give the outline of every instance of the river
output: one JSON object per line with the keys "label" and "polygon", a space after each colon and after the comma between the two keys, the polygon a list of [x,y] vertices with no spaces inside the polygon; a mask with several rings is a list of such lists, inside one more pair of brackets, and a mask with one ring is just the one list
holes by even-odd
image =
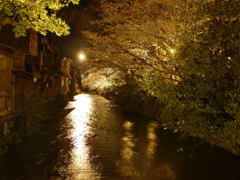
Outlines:
{"label": "river", "polygon": [[162,180],[240,180],[240,158],[236,157],[221,149],[191,138],[180,140],[179,135],[163,129],[156,121],[134,114],[124,112],[108,100],[100,96],[84,94],[81,94],[74,97],[62,111],[58,113],[57,117],[45,124],[45,128],[41,135],[36,135],[28,137],[8,154],[0,160],[0,180],[90,180]]}

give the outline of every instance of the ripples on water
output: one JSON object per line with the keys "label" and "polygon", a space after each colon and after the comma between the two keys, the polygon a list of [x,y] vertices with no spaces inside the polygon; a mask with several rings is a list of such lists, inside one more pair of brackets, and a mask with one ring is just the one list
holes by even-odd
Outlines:
{"label": "ripples on water", "polygon": [[[96,180],[100,179],[101,175],[99,172],[97,165],[91,163],[92,159],[90,152],[90,147],[88,144],[88,138],[94,135],[92,128],[93,114],[92,99],[87,95],[79,95],[74,98],[74,101],[70,102],[66,108],[67,109],[75,108],[65,117],[65,121],[63,121],[62,128],[66,130],[63,131],[72,144],[69,154],[62,154],[61,157],[59,166],[58,170],[60,174],[68,179],[85,179],[87,180],[92,179],[96,179]],[[61,164],[63,159],[65,165]]]}
{"label": "ripples on water", "polygon": [[[94,95],[81,94],[74,97],[74,101],[71,100],[63,112],[64,116],[59,122],[56,118],[56,124],[49,125],[49,129],[44,138],[35,136],[33,141],[26,141],[25,146],[17,148],[14,154],[0,164],[0,179],[7,180],[23,179],[44,180],[124,180],[232,180],[240,180],[240,162],[239,158],[233,157],[223,150],[204,144],[196,149],[187,147],[193,147],[201,143],[197,140],[179,141],[179,136],[168,131],[164,131],[157,122],[140,116],[121,112],[111,106],[111,102],[102,97]],[[189,153],[194,153],[195,158],[190,159]],[[177,152],[181,147],[183,151]]]}
{"label": "ripples on water", "polygon": [[[187,154],[182,154],[178,152],[178,148],[185,145],[175,136],[168,132],[164,132],[157,122],[143,117],[131,114],[124,114],[117,111],[110,107],[110,102],[102,97],[90,95],[79,95],[75,97],[74,101],[70,102],[66,109],[73,109],[64,119],[61,126],[63,130],[64,135],[71,143],[70,147],[68,151],[62,151],[55,170],[63,177],[67,179],[82,180],[114,179],[165,180],[190,179],[220,179],[223,177],[214,174],[218,169],[213,168],[207,171],[204,167],[206,162],[216,164],[216,161],[202,162],[197,158],[199,165],[204,166],[197,170],[192,168]],[[206,175],[202,174],[201,170],[205,171]],[[226,178],[232,179],[228,175]],[[192,164],[197,167],[196,164]]]}
{"label": "ripples on water", "polygon": [[[135,119],[124,119],[130,117],[125,117],[111,109],[109,101],[99,96],[81,95],[77,95],[73,101],[69,103],[66,109],[73,109],[65,118],[61,126],[65,135],[71,142],[71,147],[70,152],[62,151],[62,153],[55,169],[60,175],[69,179],[140,179],[144,179],[151,175],[153,180],[154,179],[161,177],[166,179],[172,180],[176,177],[173,169],[167,163],[159,162],[162,166],[153,174],[152,168],[155,166],[156,151],[158,144],[157,130],[159,126],[157,122],[148,120],[148,123],[142,123],[142,128],[144,129],[136,129],[135,123],[140,123],[142,122],[134,122]],[[136,131],[138,131],[138,138],[136,135]],[[139,119],[142,121],[147,119]]]}

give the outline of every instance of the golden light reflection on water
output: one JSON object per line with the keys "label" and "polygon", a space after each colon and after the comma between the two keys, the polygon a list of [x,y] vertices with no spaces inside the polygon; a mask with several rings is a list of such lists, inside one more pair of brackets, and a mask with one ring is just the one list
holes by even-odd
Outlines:
{"label": "golden light reflection on water", "polygon": [[123,176],[128,177],[135,178],[140,177],[140,174],[138,170],[135,166],[135,159],[136,155],[135,148],[137,140],[132,132],[132,129],[134,125],[135,124],[129,121],[125,121],[123,124],[124,131],[124,135],[121,139],[122,151],[121,149],[120,155],[121,153],[121,158],[119,162],[118,161],[118,165]]}
{"label": "golden light reflection on water", "polygon": [[[94,161],[93,153],[91,149],[91,145],[88,140],[96,133],[93,128],[97,129],[92,125],[100,122],[93,122],[96,115],[96,110],[101,112],[102,108],[96,105],[96,101],[92,102],[92,96],[82,94],[75,97],[74,101],[70,102],[66,109],[73,109],[66,117],[68,133],[68,137],[71,141],[72,146],[69,154],[63,156],[64,159],[68,159],[63,162],[67,165],[62,165],[60,170],[58,171],[64,179],[71,180],[98,180],[102,178],[114,176],[114,171],[108,169],[103,170],[105,166],[96,164],[96,158]],[[158,146],[160,146],[157,133],[158,124],[155,122],[151,122],[143,128],[139,130],[138,122],[125,121],[119,129],[123,133],[122,137],[118,139],[120,144],[120,159],[112,159],[116,162],[117,168],[117,172],[125,179],[136,179],[140,180],[144,179],[148,179],[149,175],[153,179],[175,180],[176,176],[172,164],[168,162],[164,162],[157,153]],[[106,153],[103,148],[100,152]],[[99,128],[104,132],[106,130]],[[101,114],[105,119],[104,114]],[[115,149],[113,147],[110,151]],[[155,162],[157,157],[157,163]],[[112,176],[110,172],[113,172]]]}
{"label": "golden light reflection on water", "polygon": [[148,124],[147,129],[147,136],[148,142],[147,149],[148,163],[151,163],[152,160],[154,160],[154,158],[157,146],[158,146],[158,140],[157,136],[156,131],[158,127],[158,123],[154,122],[152,122]]}
{"label": "golden light reflection on water", "polygon": [[70,121],[71,127],[69,133],[69,137],[73,144],[70,162],[67,168],[68,179],[79,180],[95,180],[100,179],[100,175],[98,172],[98,167],[91,163],[90,150],[87,144],[87,140],[89,136],[93,133],[91,130],[91,118],[92,104],[91,99],[89,95],[85,95],[81,94],[82,95],[75,96],[74,101],[69,104],[68,108],[75,108],[66,118]]}
{"label": "golden light reflection on water", "polygon": [[[150,168],[154,161],[156,156],[157,156],[156,152],[159,141],[158,139],[157,130],[159,126],[159,125],[157,122],[153,121],[149,123],[147,127],[147,140],[148,138],[147,153],[148,165]],[[172,167],[170,163],[162,161],[157,163],[159,164],[159,165],[155,167],[155,172],[157,179],[159,178],[167,180],[175,180],[176,178],[176,174]]]}
{"label": "golden light reflection on water", "polygon": [[[139,144],[142,139],[137,139],[134,134],[133,128],[135,124],[129,121],[125,121],[123,124],[124,131],[124,135],[121,139],[121,147],[122,145],[121,154],[121,158],[117,164],[122,175],[128,179],[135,179],[144,180],[149,178],[153,179],[176,180],[176,175],[171,165],[167,162],[161,161],[161,159],[158,159],[157,167],[156,165],[157,149],[159,141],[158,139],[157,130],[159,126],[157,122],[151,121],[147,126],[147,135],[146,133],[147,144],[144,143],[141,147]],[[143,169],[139,168],[143,166]]]}

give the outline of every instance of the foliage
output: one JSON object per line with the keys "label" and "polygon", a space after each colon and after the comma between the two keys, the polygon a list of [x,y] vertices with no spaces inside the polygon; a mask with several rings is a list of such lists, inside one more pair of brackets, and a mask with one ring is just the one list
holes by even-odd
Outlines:
{"label": "foliage", "polygon": [[94,65],[100,67],[112,67],[121,70],[125,75],[130,73],[138,79],[143,77],[147,71],[159,71],[169,75],[172,71],[168,65],[166,60],[171,54],[171,46],[173,43],[175,36],[175,29],[174,24],[171,23],[172,1],[158,1],[154,0],[140,1],[132,1],[128,0],[118,1],[113,1],[101,0],[97,11],[101,12],[98,19],[92,22],[92,26],[94,28],[83,32],[88,39],[88,42],[93,45],[87,50],[90,55],[90,61],[93,61]]}
{"label": "foliage", "polygon": [[38,88],[34,88],[34,89],[25,94],[25,102],[21,114],[16,115],[12,116],[5,120],[8,125],[5,127],[7,132],[1,137],[0,138],[0,157],[7,153],[10,150],[16,145],[21,142],[22,138],[27,135],[29,135],[40,132],[41,125],[41,121],[44,119],[49,118],[46,113],[44,107],[42,103],[40,104],[39,98],[40,96],[39,90]]}
{"label": "foliage", "polygon": [[3,25],[10,24],[14,27],[13,31],[15,32],[15,37],[26,36],[26,30],[31,28],[36,31],[46,36],[48,30],[49,31],[55,33],[59,36],[69,34],[69,27],[62,18],[57,17],[57,12],[64,7],[68,6],[71,3],[78,4],[80,0],[62,0],[64,1],[58,0],[0,0],[0,30]]}
{"label": "foliage", "polygon": [[1,136],[0,143],[0,158],[8,152],[9,152],[11,148],[20,142],[21,142],[21,136],[19,132],[15,132],[11,134],[6,137],[2,138]]}
{"label": "foliage", "polygon": [[87,89],[91,91],[93,91],[97,89],[100,91],[100,90],[105,91],[109,91],[116,86],[120,86],[124,84],[126,82],[122,81],[121,74],[113,69],[109,68],[98,69],[96,68],[92,68],[84,73],[82,76],[84,77],[82,83],[85,89]]}
{"label": "foliage", "polygon": [[46,120],[52,120],[52,119],[59,110],[66,106],[68,99],[68,97],[64,96],[60,96],[56,99],[52,101],[40,101],[39,97],[40,97],[39,89],[36,87],[31,91],[25,95],[26,101],[25,107],[23,109],[22,113],[17,115],[14,117],[10,117],[10,119],[6,119],[7,123],[11,123],[12,125],[7,134],[1,137],[0,138],[0,158],[5,154],[11,150],[14,146],[21,142],[23,138],[29,135],[42,133],[42,129],[43,131],[45,130],[41,127],[48,125],[43,121]]}
{"label": "foliage", "polygon": [[[179,33],[176,44],[176,53],[172,61],[176,69],[176,73],[181,77],[181,81],[175,85],[165,90],[168,102],[167,107],[163,113],[165,122],[173,127],[178,127],[175,129],[206,139],[216,138],[220,134],[236,145],[233,149],[238,147],[236,144],[240,134],[237,130],[239,127],[239,106],[240,102],[239,96],[240,70],[239,33],[240,1],[229,1],[225,0],[219,1],[211,1],[211,2],[199,0],[200,1],[187,1],[186,6],[178,6],[178,14],[175,19],[177,24]],[[218,139],[218,144],[223,144],[220,139]]]}
{"label": "foliage", "polygon": [[[100,0],[97,9],[99,18],[92,22],[92,28],[83,32],[92,46],[89,49],[91,66],[96,66],[100,68],[104,68],[109,67],[119,69],[126,76],[123,76],[137,82],[138,86],[127,90],[134,91],[140,89],[137,93],[143,96],[150,95],[158,98],[165,106],[160,119],[166,128],[170,128],[198,137],[225,147],[232,151],[239,149],[239,134],[238,130],[239,126],[240,98],[239,94],[240,90],[240,43],[239,39],[240,23],[240,1],[218,0],[190,0],[186,1],[142,0],[135,1],[125,0],[120,1]],[[228,145],[223,143],[227,138],[229,142]]]}
{"label": "foliage", "polygon": [[31,90],[25,94],[23,111],[22,116],[22,123],[21,127],[26,134],[28,135],[36,133],[39,133],[41,129],[41,122],[49,117],[47,113],[45,108],[44,103],[40,98],[40,89],[37,85],[37,87],[35,87]]}

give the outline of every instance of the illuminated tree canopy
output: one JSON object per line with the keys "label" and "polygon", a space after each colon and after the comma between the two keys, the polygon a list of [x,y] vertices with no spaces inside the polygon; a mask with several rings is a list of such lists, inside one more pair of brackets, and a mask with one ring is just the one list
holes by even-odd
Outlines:
{"label": "illuminated tree canopy", "polygon": [[26,36],[26,30],[30,28],[44,35],[46,35],[48,31],[54,33],[59,36],[64,35],[69,35],[69,26],[62,19],[57,16],[57,12],[62,8],[69,5],[71,3],[78,4],[80,0],[0,0],[0,28],[6,24],[10,24],[14,27],[13,31],[15,32],[15,37]]}
{"label": "illuminated tree canopy", "polygon": [[99,28],[95,31],[85,31],[84,34],[88,39],[92,46],[89,50],[91,57],[95,64],[98,63],[107,65],[118,68],[127,73],[133,74],[139,77],[141,77],[148,72],[153,71],[158,71],[164,74],[163,79],[169,79],[173,72],[167,60],[172,56],[172,48],[174,44],[176,33],[175,26],[171,18],[173,10],[173,5],[171,1],[158,1],[154,0],[142,1],[131,1],[127,0],[110,2],[105,0],[101,0],[99,8],[97,10],[101,12],[100,19],[92,22],[93,26],[97,26]]}

